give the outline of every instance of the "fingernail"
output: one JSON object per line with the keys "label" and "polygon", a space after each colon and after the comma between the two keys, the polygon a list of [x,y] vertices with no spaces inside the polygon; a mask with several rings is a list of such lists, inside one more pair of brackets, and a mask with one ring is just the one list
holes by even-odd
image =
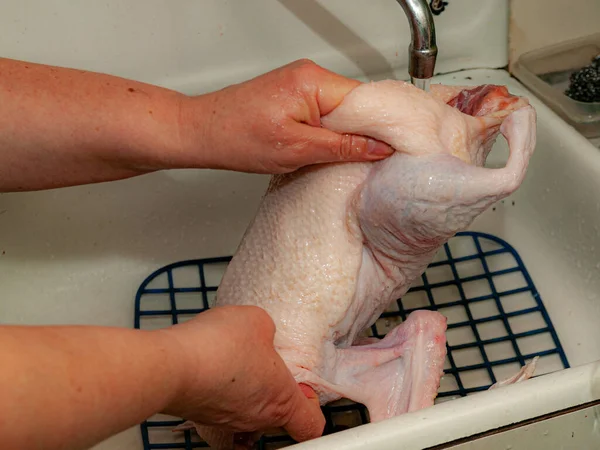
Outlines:
{"label": "fingernail", "polygon": [[308,399],[313,399],[318,398],[316,393],[313,388],[305,384],[301,383],[298,384],[298,385],[300,389]]}
{"label": "fingernail", "polygon": [[367,143],[368,147],[367,148],[368,154],[375,156],[380,156],[384,157],[389,156],[395,151],[389,146],[379,141],[371,139],[368,139]]}

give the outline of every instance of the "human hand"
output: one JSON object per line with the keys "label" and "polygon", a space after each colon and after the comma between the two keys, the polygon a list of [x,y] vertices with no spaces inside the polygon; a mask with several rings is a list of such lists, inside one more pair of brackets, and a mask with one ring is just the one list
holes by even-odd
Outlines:
{"label": "human hand", "polygon": [[210,94],[189,98],[182,103],[182,134],[187,154],[199,154],[202,166],[207,167],[259,173],[286,173],[310,164],[341,161],[370,161],[382,159],[392,154],[393,150],[386,144],[366,137],[336,133],[321,127],[321,117],[327,114],[340,104],[345,95],[361,83],[333,73],[307,60],[299,60],[253,79]]}
{"label": "human hand", "polygon": [[185,323],[159,331],[168,334],[181,354],[182,367],[177,371],[183,374],[178,395],[170,402],[164,412],[193,421],[198,424],[216,426],[222,429],[241,432],[263,431],[270,428],[283,427],[298,442],[321,436],[326,422],[320,410],[318,398],[310,388],[303,390],[296,382],[273,346],[275,327],[269,315],[260,308],[252,306],[224,306],[212,309]]}

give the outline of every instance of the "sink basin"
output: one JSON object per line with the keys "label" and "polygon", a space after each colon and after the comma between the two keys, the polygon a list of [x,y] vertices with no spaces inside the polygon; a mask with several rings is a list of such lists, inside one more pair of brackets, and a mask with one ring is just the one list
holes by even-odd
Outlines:
{"label": "sink basin", "polygon": [[[215,171],[184,170],[156,173],[129,180],[41,192],[0,195],[0,315],[3,324],[90,324],[132,327],[135,290],[149,273],[176,260],[232,255],[255,212],[268,181],[267,176]],[[600,398],[597,361],[600,361],[600,199],[600,151],[535,98],[504,70],[470,70],[435,77],[434,82],[453,84],[505,84],[512,93],[529,96],[538,113],[538,144],[525,181],[518,191],[480,216],[470,229],[495,235],[510,243],[520,255],[538,289],[573,369],[546,375],[519,385],[455,400],[378,424],[366,425],[298,446],[298,448],[395,448],[400,441],[405,449],[433,446]],[[96,446],[96,450],[143,449],[137,426]],[[486,165],[501,166],[507,157],[506,145],[500,138]],[[418,423],[428,423],[432,432],[416,433]],[[543,373],[552,371],[550,367],[540,367]]]}
{"label": "sink basin", "polygon": [[[364,425],[310,442],[290,447],[295,449],[325,450],[331,448],[393,450],[401,443],[402,449],[481,448],[532,448],[536,445],[555,449],[547,429],[560,425],[543,425],[552,415],[560,417],[569,410],[597,404],[600,398],[600,235],[600,151],[574,129],[563,121],[504,71],[476,70],[438,76],[435,81],[448,84],[505,84],[512,93],[528,96],[538,113],[537,147],[523,184],[514,194],[490,208],[475,220],[470,229],[495,235],[510,243],[519,253],[540,293],[572,368],[563,371],[553,362],[541,363],[537,374],[545,374],[527,382],[442,403],[418,412],[403,415],[380,423]],[[512,429],[526,429],[530,423],[541,423],[546,441],[522,441],[523,447],[515,446],[514,437],[497,437],[497,442],[478,441],[490,434],[504,436]],[[509,151],[504,140],[500,137],[486,163],[487,167],[502,167]],[[588,434],[572,448],[600,448],[600,435],[596,432]],[[592,423],[588,430],[597,426]]]}

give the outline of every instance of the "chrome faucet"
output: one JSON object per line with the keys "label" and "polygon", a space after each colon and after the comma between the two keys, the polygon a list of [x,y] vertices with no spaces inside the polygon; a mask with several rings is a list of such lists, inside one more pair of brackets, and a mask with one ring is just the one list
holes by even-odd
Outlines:
{"label": "chrome faucet", "polygon": [[411,32],[411,43],[409,47],[409,72],[412,84],[421,89],[425,90],[429,89],[430,80],[434,74],[436,59],[438,50],[436,45],[435,28],[432,14],[426,0],[397,0],[403,9],[409,21]]}

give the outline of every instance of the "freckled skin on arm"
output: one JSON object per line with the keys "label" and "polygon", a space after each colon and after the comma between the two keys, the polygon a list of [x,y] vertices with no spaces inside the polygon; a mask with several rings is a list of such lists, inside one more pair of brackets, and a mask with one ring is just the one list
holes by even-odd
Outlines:
{"label": "freckled skin on arm", "polygon": [[184,168],[208,168],[260,173],[286,173],[307,165],[336,161],[372,161],[386,158],[393,152],[389,146],[366,137],[335,133],[320,126],[320,117],[338,105],[345,95],[360,83],[328,71],[309,61],[300,60],[245,82],[211,93],[195,96],[188,96],[163,88],[103,74],[30,63],[0,58],[0,192],[44,189],[121,179],[157,170]]}
{"label": "freckled skin on arm", "polygon": [[178,389],[178,365],[183,359],[178,357],[177,348],[169,345],[169,341],[157,332],[97,327],[6,327],[0,327],[0,353],[2,360],[0,380],[0,440],[4,449],[79,449],[88,448],[103,439],[138,423],[163,408]]}
{"label": "freckled skin on arm", "polygon": [[179,130],[179,107],[184,95],[157,87],[108,75],[36,64],[0,58],[0,191],[32,190],[112,180],[129,177],[169,166],[169,158],[181,149]]}
{"label": "freckled skin on arm", "polygon": [[219,307],[203,313],[185,323],[159,330],[147,331],[105,327],[73,326],[0,326],[0,449],[5,450],[83,450],[160,412],[229,430],[246,432],[281,426],[299,442],[322,434],[325,421],[314,393],[300,388],[273,347],[274,325],[266,312],[256,307]]}

